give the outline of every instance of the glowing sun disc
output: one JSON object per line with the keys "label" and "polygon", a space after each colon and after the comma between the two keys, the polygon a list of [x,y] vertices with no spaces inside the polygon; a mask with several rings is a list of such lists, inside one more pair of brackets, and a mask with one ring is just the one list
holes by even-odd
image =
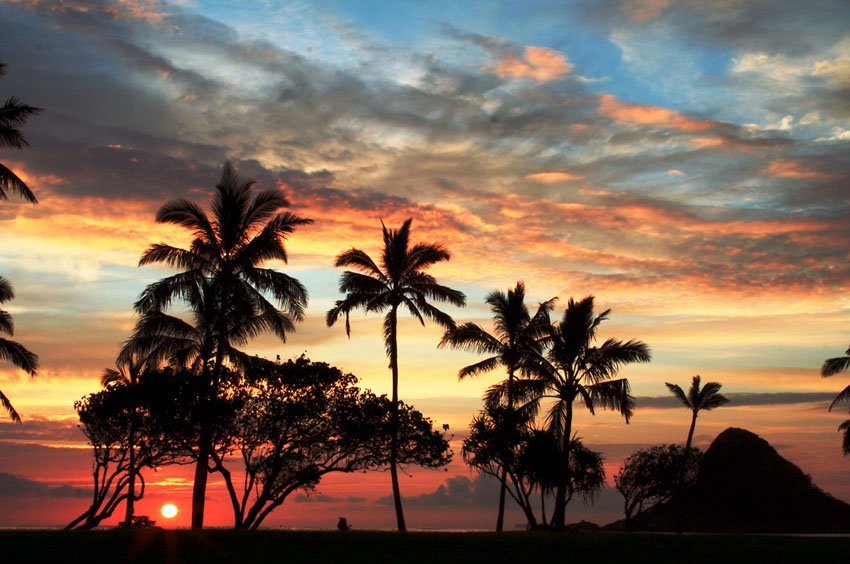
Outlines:
{"label": "glowing sun disc", "polygon": [[169,503],[162,506],[161,510],[161,514],[164,518],[169,519],[174,518],[178,512],[178,508],[173,504]]}

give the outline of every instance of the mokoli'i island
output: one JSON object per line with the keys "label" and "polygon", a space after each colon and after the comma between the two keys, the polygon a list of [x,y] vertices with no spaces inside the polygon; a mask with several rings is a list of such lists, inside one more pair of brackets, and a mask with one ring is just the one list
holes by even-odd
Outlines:
{"label": "mokoli'i island", "polygon": [[850,348],[850,6],[846,2],[630,0],[545,2],[223,2],[208,0],[8,0],[0,4],[0,220],[0,403],[0,528],[104,529],[141,528],[325,529],[354,539],[361,530],[568,531],[609,531],[850,533]]}

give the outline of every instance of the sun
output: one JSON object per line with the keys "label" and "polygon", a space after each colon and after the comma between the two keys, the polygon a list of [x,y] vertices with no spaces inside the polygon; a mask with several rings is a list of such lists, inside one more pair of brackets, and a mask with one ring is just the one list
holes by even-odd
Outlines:
{"label": "sun", "polygon": [[169,519],[174,518],[178,512],[178,508],[173,503],[169,503],[162,506],[161,510],[161,514],[164,518]]}

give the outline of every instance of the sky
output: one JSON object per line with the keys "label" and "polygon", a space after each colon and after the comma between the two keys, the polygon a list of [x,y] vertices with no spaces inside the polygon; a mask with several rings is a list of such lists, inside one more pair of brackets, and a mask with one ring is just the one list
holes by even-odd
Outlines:
{"label": "sky", "polygon": [[[338,297],[334,257],[351,246],[377,253],[382,221],[391,227],[413,217],[413,241],[443,242],[453,257],[431,271],[440,282],[466,292],[468,307],[445,309],[459,322],[490,323],[484,296],[525,281],[531,305],[558,295],[557,317],[569,297],[595,296],[598,308],[613,310],[599,337],[638,338],[651,346],[653,362],[623,369],[639,402],[630,425],[613,413],[580,414],[574,427],[587,445],[604,453],[609,484],[628,453],[651,444],[685,442],[690,413],[666,397],[665,381],[687,386],[693,374],[721,384],[733,403],[699,417],[694,444],[704,449],[719,432],[732,425],[757,432],[834,496],[850,502],[850,474],[836,428],[847,414],[827,411],[830,399],[847,384],[847,374],[820,378],[822,360],[842,354],[850,342],[850,7],[842,0],[787,1],[765,0],[671,0],[468,2],[129,0],[6,0],[0,3],[0,61],[8,65],[0,93],[45,109],[23,128],[32,148],[0,151],[0,160],[26,180],[41,202],[34,206],[15,199],[0,203],[0,273],[15,285],[15,338],[40,356],[42,366],[34,379],[8,364],[0,364],[0,387],[21,414],[22,427],[0,417],[0,506],[0,526],[64,525],[87,507],[91,456],[77,425],[73,402],[94,391],[135,322],[132,304],[146,285],[169,274],[167,268],[137,266],[140,255],[153,242],[186,245],[190,234],[154,222],[155,211],[169,199],[188,198],[205,205],[227,158],[261,188],[281,187],[297,214],[314,219],[287,240],[288,264],[272,264],[299,279],[311,293],[306,319],[284,343],[262,336],[245,350],[270,358],[306,355],[352,372],[377,394],[391,391],[378,316],[355,315],[350,340],[342,327],[326,328],[323,315]],[[455,461],[445,470],[424,473],[411,467],[401,481],[411,528],[488,528],[495,523],[496,487],[464,467],[459,448],[485,388],[505,376],[497,372],[458,383],[457,371],[478,359],[474,354],[435,348],[442,330],[404,318],[400,328],[400,396],[440,424],[449,423]],[[333,527],[342,514],[357,528],[393,527],[389,474],[378,472],[328,478],[314,495],[291,499],[267,520],[269,527]],[[152,472],[139,512],[155,516],[167,500],[182,510],[172,525],[187,526],[192,473],[183,466]],[[613,521],[623,513],[620,495],[608,487],[592,507],[571,504],[567,520]],[[212,476],[207,523],[226,526],[231,522],[220,480]],[[507,526],[523,523],[515,510]]]}

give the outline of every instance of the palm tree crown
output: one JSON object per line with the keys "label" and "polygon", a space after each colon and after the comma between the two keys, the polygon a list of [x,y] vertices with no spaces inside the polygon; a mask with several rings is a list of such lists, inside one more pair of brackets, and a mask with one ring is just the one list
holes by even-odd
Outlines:
{"label": "palm tree crown", "polygon": [[[38,357],[16,341],[0,337],[0,359],[8,361],[31,375],[35,376],[38,365]],[[0,309],[0,334],[14,336],[14,323],[11,315],[6,311]],[[0,275],[0,303],[4,303],[14,298],[14,291],[10,282]],[[22,420],[8,398],[0,390],[0,404],[9,414],[13,421],[20,424]]]}
{"label": "palm tree crown", "polygon": [[[19,149],[29,147],[29,143],[23,135],[20,129],[28,119],[42,111],[38,108],[24,104],[14,96],[8,98],[0,109],[0,148],[15,148]],[[25,182],[21,179],[10,169],[0,163],[0,200],[8,200],[9,192],[14,193],[29,203],[37,204],[37,198],[28,187]],[[6,72],[6,65],[0,63],[0,76],[4,76]]]}
{"label": "palm tree crown", "polygon": [[[827,359],[823,364],[821,371],[822,377],[828,377],[837,374],[841,372],[850,371],[850,347],[845,352],[845,356]],[[850,455],[850,418],[840,424],[839,430],[844,432],[842,444],[842,449],[845,456]],[[850,403],[850,384],[836,395],[829,407],[829,412],[837,405],[843,403]]]}
{"label": "palm tree crown", "polygon": [[[149,285],[135,304],[136,310],[142,315],[129,342],[143,358],[200,368],[215,356],[241,366],[248,358],[236,348],[263,332],[270,331],[285,341],[287,333],[294,331],[294,322],[302,320],[307,301],[307,291],[295,278],[261,265],[270,260],[288,261],[284,240],[298,227],[313,222],[279,209],[290,204],[278,189],[263,190],[252,196],[253,181],[240,180],[230,163],[226,162],[212,202],[211,217],[195,203],[182,199],[167,202],[157,213],[157,222],[176,224],[191,230],[195,236],[187,250],[162,243],[151,245],[141,258],[139,265],[162,263],[181,269],[179,273]],[[193,322],[188,322],[164,312],[176,298],[188,303],[194,317]]]}
{"label": "palm tree crown", "polygon": [[[537,398],[552,398],[556,400],[547,413],[547,421],[550,429],[560,442],[562,451],[562,476],[568,475],[574,404],[580,399],[593,415],[597,407],[616,410],[623,415],[627,423],[632,415],[635,404],[627,378],[616,378],[622,365],[638,362],[649,362],[651,358],[649,347],[641,341],[608,339],[598,346],[594,345],[600,324],[608,318],[610,309],[595,316],[593,295],[578,301],[570,298],[561,321],[552,325],[543,341],[546,351],[545,355],[537,355],[532,362],[531,370],[538,389]],[[567,498],[566,484],[563,479],[556,490],[556,503],[552,519],[553,527],[563,529]]]}
{"label": "palm tree crown", "polygon": [[451,316],[430,304],[429,300],[448,303],[459,307],[465,305],[464,293],[437,283],[434,277],[425,272],[431,265],[450,260],[450,254],[441,244],[433,243],[410,244],[410,230],[412,219],[407,219],[399,230],[389,229],[382,223],[383,247],[379,265],[363,250],[352,248],[336,257],[335,266],[355,268],[342,273],[338,289],[345,295],[326,314],[327,326],[333,326],[344,314],[346,333],[350,335],[350,313],[358,308],[368,312],[387,312],[383,325],[383,335],[392,375],[392,401],[393,435],[391,439],[390,468],[397,522],[400,531],[406,531],[397,474],[398,435],[398,355],[397,330],[398,308],[403,307],[424,326],[426,317],[448,330],[456,326]]}
{"label": "palm tree crown", "polygon": [[692,383],[687,393],[678,385],[669,383],[665,384],[669,391],[681,402],[687,407],[692,410],[692,420],[686,444],[686,450],[690,450],[691,446],[698,412],[703,410],[707,411],[728,403],[729,399],[719,393],[722,384],[715,382],[709,382],[700,388],[701,380],[700,375],[695,375],[692,379]]}

